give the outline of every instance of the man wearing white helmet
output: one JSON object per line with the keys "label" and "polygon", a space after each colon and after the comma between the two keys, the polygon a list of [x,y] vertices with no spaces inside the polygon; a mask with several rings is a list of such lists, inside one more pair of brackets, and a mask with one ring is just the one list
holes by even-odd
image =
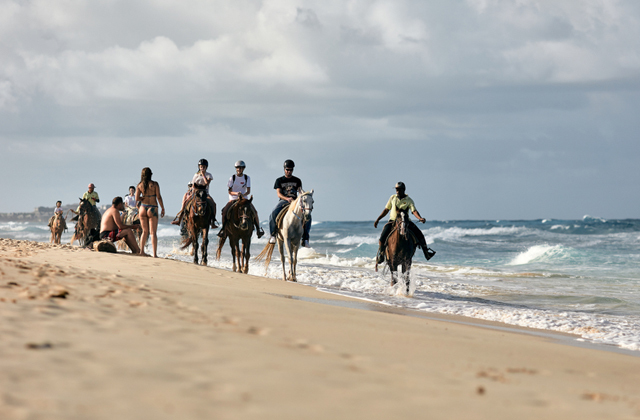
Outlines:
{"label": "man wearing white helmet", "polygon": [[[418,212],[412,199],[406,193],[406,188],[404,182],[398,182],[395,187],[397,193],[390,197],[383,211],[374,223],[374,228],[377,228],[379,221],[389,213],[391,213],[389,220],[383,228],[379,242],[379,249],[377,257],[377,263],[382,263],[384,260],[384,256],[387,240],[392,230],[394,221],[395,221],[399,212],[403,212],[408,213],[409,211],[422,223],[427,222]],[[425,257],[428,261],[436,252],[428,248],[425,237],[419,228],[407,217],[408,223],[407,227],[414,235],[420,247],[422,248]]]}
{"label": "man wearing white helmet", "polygon": [[[235,163],[236,173],[229,178],[228,185],[229,201],[224,207],[221,212],[221,227],[218,236],[221,238],[225,236],[226,213],[232,204],[241,197],[247,198],[249,196],[251,189],[251,178],[244,173],[246,166],[245,161],[240,160]],[[254,222],[259,239],[264,235],[264,232],[260,225],[257,211],[252,203],[252,207],[254,215]]]}

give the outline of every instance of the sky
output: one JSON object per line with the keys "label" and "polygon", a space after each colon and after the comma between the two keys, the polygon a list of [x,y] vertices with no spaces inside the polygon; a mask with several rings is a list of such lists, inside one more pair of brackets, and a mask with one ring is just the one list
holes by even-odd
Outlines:
{"label": "sky", "polygon": [[494,219],[578,219],[586,215],[609,218],[640,218],[640,2],[634,0],[287,0],[0,0],[0,212],[32,211],[34,207],[76,202],[93,181],[104,205],[139,181],[142,168],[150,167],[160,185],[168,214],[175,214],[200,158],[207,158],[214,178],[210,193],[220,206],[227,201],[226,184],[239,158],[246,162],[255,204],[263,221],[278,201],[273,186],[285,159],[293,159],[305,190],[315,189],[314,221],[374,220],[382,211],[398,180],[404,182],[420,213],[429,220]]}

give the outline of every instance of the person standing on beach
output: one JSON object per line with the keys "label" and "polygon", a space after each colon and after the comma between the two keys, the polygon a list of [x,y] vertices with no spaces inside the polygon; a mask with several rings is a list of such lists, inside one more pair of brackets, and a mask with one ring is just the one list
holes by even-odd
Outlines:
{"label": "person standing on beach", "polygon": [[[298,192],[304,192],[302,188],[302,181],[293,175],[295,164],[292,160],[288,159],[284,162],[284,175],[276,179],[274,186],[276,190],[279,201],[269,217],[270,238],[269,243],[276,244],[276,237],[277,229],[276,220],[281,210],[296,199]],[[309,238],[311,223],[311,216],[303,226],[302,247],[309,247]]]}
{"label": "person standing on beach", "polygon": [[199,170],[194,176],[192,180],[193,187],[197,190],[198,189],[202,189],[206,190],[207,198],[209,205],[212,210],[212,215],[211,228],[217,228],[216,218],[216,203],[209,194],[209,188],[210,184],[213,180],[213,177],[211,173],[207,172],[208,166],[208,161],[205,159],[200,159],[198,166]]}
{"label": "person standing on beach", "polygon": [[112,206],[104,212],[100,226],[100,240],[106,239],[115,242],[121,239],[125,239],[125,241],[134,254],[138,254],[140,250],[137,243],[132,229],[139,229],[140,225],[125,225],[120,216],[120,212],[124,210],[124,205],[122,197],[117,196],[112,201]]}
{"label": "person standing on beach", "polygon": [[141,180],[136,189],[136,202],[143,231],[140,240],[140,255],[145,255],[144,250],[148,238],[151,237],[153,257],[157,259],[157,237],[158,215],[158,202],[161,208],[160,217],[164,217],[165,211],[162,196],[161,196],[159,184],[151,179],[152,175],[150,168],[146,167],[142,171],[141,176]]}
{"label": "person standing on beach", "polygon": [[[387,239],[390,234],[399,211],[406,212],[410,211],[423,225],[426,221],[418,212],[412,199],[406,193],[406,185],[402,182],[398,182],[395,187],[397,193],[390,197],[384,209],[378,218],[374,221],[374,228],[377,228],[379,221],[391,212],[389,220],[383,228],[379,241],[379,248],[377,256],[377,263],[381,264],[384,260]],[[407,226],[415,236],[419,245],[422,249],[425,257],[428,261],[433,256],[434,252],[428,248],[425,238],[420,229],[407,217],[408,224]]]}
{"label": "person standing on beach", "polygon": [[[221,212],[221,226],[218,235],[221,238],[225,236],[226,213],[232,204],[241,197],[247,198],[249,196],[251,189],[251,178],[244,173],[246,166],[245,161],[240,160],[235,163],[236,174],[232,175],[227,184],[229,196],[229,201],[223,208]],[[254,222],[258,238],[261,238],[264,234],[264,232],[260,225],[258,214],[253,204],[251,204]]]}

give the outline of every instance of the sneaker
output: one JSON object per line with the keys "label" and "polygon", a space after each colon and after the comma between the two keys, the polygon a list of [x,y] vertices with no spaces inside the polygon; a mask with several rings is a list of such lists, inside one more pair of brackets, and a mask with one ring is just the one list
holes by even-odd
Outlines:
{"label": "sneaker", "polygon": [[265,234],[264,230],[262,228],[258,227],[257,232],[257,237],[260,238]]}
{"label": "sneaker", "polygon": [[276,238],[275,236],[271,236],[269,240],[269,244],[275,244],[276,242]]}
{"label": "sneaker", "polygon": [[302,244],[302,246],[307,248],[311,247],[309,245],[309,240],[304,240]]}

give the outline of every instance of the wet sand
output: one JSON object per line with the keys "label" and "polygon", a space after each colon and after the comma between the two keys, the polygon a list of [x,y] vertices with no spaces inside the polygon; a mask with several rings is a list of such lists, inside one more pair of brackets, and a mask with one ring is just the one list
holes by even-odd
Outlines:
{"label": "wet sand", "polygon": [[369,310],[361,302],[319,292],[311,287],[168,260],[92,252],[69,246],[0,239],[0,419],[306,419],[349,418],[378,419],[405,416],[435,419],[542,419],[640,418],[640,357],[615,352],[566,345],[561,335],[531,334],[522,329],[502,328],[460,317],[414,316],[391,310]]}

